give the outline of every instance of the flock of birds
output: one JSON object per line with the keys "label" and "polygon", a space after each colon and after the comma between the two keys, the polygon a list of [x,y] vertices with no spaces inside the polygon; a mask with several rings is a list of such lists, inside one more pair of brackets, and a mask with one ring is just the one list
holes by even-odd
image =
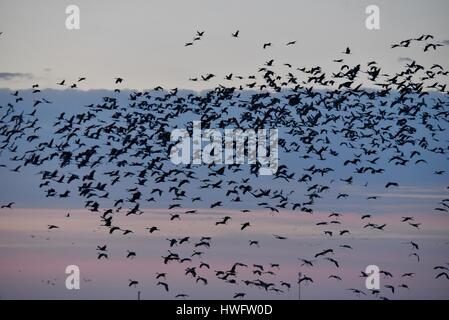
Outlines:
{"label": "flock of birds", "polygon": [[[234,228],[244,234],[258,219],[250,213],[256,209],[272,213],[274,217],[281,211],[312,215],[317,202],[336,190],[336,201],[346,201],[351,195],[340,191],[338,185],[350,186],[372,176],[383,177],[385,189],[400,188],[392,173],[387,173],[386,166],[427,166],[426,155],[447,159],[448,150],[447,125],[449,118],[449,100],[445,81],[449,72],[439,65],[424,66],[413,60],[405,64],[402,71],[392,75],[385,73],[375,61],[353,65],[345,62],[345,57],[353,53],[348,46],[334,62],[339,71],[328,75],[320,66],[294,68],[289,62],[282,65],[287,71],[285,76],[275,72],[276,61],[270,58],[254,75],[242,76],[231,73],[223,76],[226,85],[220,84],[201,94],[157,87],[147,91],[129,91],[126,104],[120,102],[124,78],[115,78],[116,89],[100,101],[83,106],[84,111],[71,114],[67,109],[54,118],[49,137],[40,136],[43,126],[39,118],[39,105],[53,103],[36,84],[32,87],[33,101],[26,101],[19,91],[12,92],[12,101],[0,105],[0,149],[3,169],[19,173],[27,167],[37,168],[41,179],[40,188],[47,198],[69,198],[75,193],[83,200],[85,208],[98,215],[102,226],[111,234],[130,236],[135,232],[116,223],[116,215],[140,215],[164,199],[169,199],[169,223],[177,223],[198,212],[195,206],[213,209],[239,205],[245,222],[235,226],[230,215],[217,219],[210,228]],[[200,119],[203,128],[282,128],[283,132],[279,141],[280,166],[271,179],[280,186],[257,187],[259,163],[252,165],[203,165],[201,170],[193,165],[175,166],[169,160],[170,149],[175,145],[170,139],[170,131],[181,125],[182,119]],[[295,280],[286,281],[275,277],[282,266],[276,263],[265,265],[241,261],[237,256],[227,269],[214,270],[216,278],[226,284],[238,288],[232,298],[244,298],[246,285],[281,294],[288,292]],[[184,274],[205,287],[210,281],[201,272],[212,268],[205,258],[213,244],[210,235],[199,238],[184,236],[168,238],[166,251],[161,258],[164,264],[180,264]],[[315,283],[320,281],[307,275],[307,269],[325,261],[336,268],[328,277],[337,281],[345,281],[338,273],[341,263],[338,252],[357,250],[345,241],[352,231],[341,225],[342,212],[330,212],[327,220],[315,222],[323,237],[339,239],[332,248],[320,248],[312,257],[298,257],[298,268],[303,271],[299,283]],[[409,289],[406,280],[416,274],[408,272],[401,275],[399,285],[386,284],[379,290],[348,288],[355,296],[372,294],[380,298],[391,298],[399,288]],[[438,49],[441,45],[430,34],[392,44],[392,48],[406,48],[417,43],[422,44],[425,52]],[[363,214],[360,218],[362,230],[386,231],[389,226],[369,214]],[[167,292],[171,291],[168,272],[158,272],[155,277],[156,286]],[[434,266],[436,280],[449,281],[449,264]],[[412,216],[403,216],[399,222],[419,231],[422,224]],[[448,214],[449,196],[436,204],[435,214]],[[102,243],[96,249],[98,260],[109,260],[108,246]],[[410,256],[420,262],[419,243],[410,240]],[[71,85],[65,79],[56,84],[62,87],[76,89],[87,77],[81,77]],[[336,178],[329,178],[338,175],[337,164],[353,170],[353,175]],[[219,76],[209,73],[189,80],[207,82]],[[184,45],[188,47],[204,38],[205,31],[197,31],[192,41]],[[293,168],[282,163],[284,154],[293,157],[297,163]],[[202,196],[205,190],[211,190],[220,196],[219,202]],[[144,226],[150,236],[163,232],[159,226]],[[182,256],[176,249],[190,244],[191,256]],[[373,195],[365,199],[371,208],[380,196]],[[139,253],[128,249],[125,258],[134,259]],[[248,239],[249,247],[260,247],[258,239]],[[243,269],[251,271],[253,278],[241,278]],[[289,241],[286,236],[274,234],[274,241]],[[139,287],[139,279],[129,279],[128,286]],[[188,298],[188,293],[173,293],[175,298]],[[127,196],[111,198],[114,189]],[[14,207],[15,201],[0,206],[5,210]],[[446,175],[445,169],[437,168],[434,175]],[[392,272],[381,270],[385,278],[393,278]],[[49,223],[47,229],[57,231],[60,227]],[[273,44],[267,41],[262,47],[266,51]],[[187,120],[185,126],[192,132],[192,122]],[[239,38],[238,30],[232,33],[232,38]],[[295,46],[297,41],[289,41],[286,46]],[[245,205],[256,201],[256,208]],[[362,270],[360,277],[368,277]]]}

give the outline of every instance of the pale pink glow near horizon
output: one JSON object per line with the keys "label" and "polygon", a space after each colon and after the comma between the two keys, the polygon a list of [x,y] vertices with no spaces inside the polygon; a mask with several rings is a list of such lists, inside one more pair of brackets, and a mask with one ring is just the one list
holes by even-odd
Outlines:
{"label": "pale pink glow near horizon", "polygon": [[[174,298],[175,293],[186,292],[191,298],[206,299],[217,299],[226,294],[231,297],[236,291],[247,290],[248,298],[263,299],[297,299],[295,282],[299,271],[319,281],[319,285],[313,284],[303,287],[303,298],[347,299],[355,297],[347,289],[353,287],[363,287],[364,279],[359,277],[361,271],[369,264],[377,264],[397,275],[407,272],[415,272],[421,274],[421,278],[408,280],[409,285],[434,290],[420,295],[416,290],[399,292],[396,297],[405,298],[447,298],[445,284],[435,280],[431,271],[434,264],[449,262],[443,242],[449,241],[448,218],[435,215],[423,218],[415,214],[416,221],[422,220],[423,224],[420,232],[400,222],[400,215],[383,215],[377,218],[388,225],[388,232],[365,229],[358,213],[344,213],[340,220],[344,226],[315,226],[316,221],[330,221],[329,213],[318,212],[311,215],[294,212],[284,212],[274,215],[260,211],[243,214],[237,210],[200,210],[197,214],[181,215],[181,221],[170,222],[168,214],[171,210],[144,209],[144,215],[128,217],[117,216],[117,221],[123,218],[122,227],[134,230],[133,238],[117,234],[109,235],[106,229],[98,227],[99,217],[85,210],[34,209],[14,209],[0,211],[0,282],[5,284],[0,291],[1,298],[88,298],[135,299],[137,289],[141,291],[144,299]],[[267,293],[263,290],[247,287],[241,288],[242,284],[225,286],[216,278],[213,270],[228,270],[235,261],[235,257],[242,257],[236,260],[249,265],[279,263],[281,269],[266,267],[276,273],[274,282],[286,281],[292,284],[291,292],[287,291],[283,294]],[[167,254],[168,245],[166,238],[190,236],[193,244],[202,236],[211,236],[213,249],[199,248],[207,255],[203,258],[191,258],[195,264],[205,260],[211,265],[211,270],[199,269],[198,273],[209,280],[208,290],[185,275],[183,270],[189,265],[171,262],[164,266],[161,256]],[[80,266],[82,277],[92,281],[82,283],[83,289],[76,293],[67,291],[64,286],[64,268],[71,263]],[[315,259],[312,255],[329,246],[337,250],[340,269],[324,259]],[[167,272],[172,287],[169,294],[156,285],[155,272]],[[418,264],[409,254],[411,239],[427,249],[420,252],[422,261]],[[108,244],[110,260],[97,260],[95,246]],[[194,247],[190,244],[185,244],[171,249],[180,253],[180,257],[189,257]],[[213,224],[226,214],[233,217],[225,227]],[[247,279],[256,279],[249,268],[241,268],[240,277]],[[302,266],[298,258],[315,260],[315,267]],[[139,278],[139,289],[127,287],[128,279]],[[240,224],[249,220],[255,226],[240,232]],[[126,259],[126,252],[130,248],[138,254],[134,260]],[[149,234],[145,228],[156,224],[162,231]],[[323,232],[327,229],[335,230],[335,237],[323,238]],[[391,280],[385,278],[385,284],[392,283],[399,285],[403,279],[396,277]],[[249,247],[249,240],[258,240],[261,248]],[[351,234],[339,237],[338,230],[351,229]],[[331,274],[339,275],[346,280],[342,282],[327,277]],[[288,240],[275,240],[273,234],[287,236]],[[339,244],[350,244],[355,250],[339,248]],[[58,225],[60,229],[46,230],[49,223]],[[64,217],[67,212],[71,214],[70,218]]]}

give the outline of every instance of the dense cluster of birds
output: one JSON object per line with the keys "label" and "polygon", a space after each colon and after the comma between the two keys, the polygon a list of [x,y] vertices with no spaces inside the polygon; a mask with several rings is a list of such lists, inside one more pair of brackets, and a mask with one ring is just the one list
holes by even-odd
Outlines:
{"label": "dense cluster of birds", "polygon": [[[428,154],[446,159],[448,151],[447,126],[449,118],[449,100],[445,81],[449,72],[438,64],[424,66],[413,60],[404,64],[402,71],[392,75],[385,73],[375,61],[352,65],[345,62],[345,56],[353,54],[348,46],[334,62],[339,72],[328,74],[319,66],[294,68],[290,63],[280,64],[288,72],[284,75],[274,72],[278,62],[271,58],[252,75],[241,76],[230,73],[221,76],[226,84],[221,84],[218,75],[210,73],[190,79],[194,81],[219,81],[214,88],[201,93],[159,87],[146,91],[125,91],[119,87],[125,80],[119,77],[113,79],[118,88],[101,100],[82,107],[84,111],[72,114],[68,110],[61,113],[53,120],[50,137],[40,136],[43,126],[39,118],[39,105],[53,103],[41,91],[38,84],[32,86],[34,101],[25,101],[20,91],[11,92],[13,101],[0,105],[0,151],[3,159],[8,158],[8,163],[2,163],[3,170],[20,172],[29,166],[38,169],[41,180],[39,187],[48,198],[68,198],[75,194],[83,199],[85,208],[98,214],[101,224],[111,234],[120,233],[129,237],[135,232],[117,224],[114,219],[118,215],[140,215],[165,199],[170,200],[168,220],[173,223],[199,211],[195,206],[211,209],[238,206],[247,221],[233,226],[231,216],[222,216],[210,228],[235,228],[243,232],[252,227],[257,218],[251,215],[252,208],[245,204],[256,201],[256,208],[275,214],[283,210],[313,215],[315,204],[333,189],[337,191],[336,201],[344,201],[351,196],[339,190],[338,185],[351,185],[362,181],[367,188],[369,176],[383,176],[385,189],[401,187],[391,174],[387,176],[386,166],[426,166]],[[271,178],[273,182],[281,182],[278,186],[257,187],[259,164],[174,165],[168,158],[175,142],[169,140],[171,131],[183,125],[192,133],[192,120],[200,120],[203,128],[236,128],[243,129],[282,128],[279,143],[280,164],[277,171]],[[290,290],[293,282],[275,278],[281,266],[275,262],[269,265],[232,261],[228,269],[214,270],[216,278],[237,288],[233,298],[244,298],[246,294],[241,286],[253,286],[265,291],[282,294]],[[167,248],[162,258],[165,264],[180,263],[184,274],[198,284],[207,285],[209,280],[202,275],[202,271],[211,267],[205,258],[213,243],[212,237],[206,236],[196,239],[189,236],[167,238]],[[317,283],[306,272],[317,263],[330,263],[336,271],[328,276],[336,281],[344,280],[338,273],[341,263],[338,252],[355,250],[351,245],[339,242],[335,247],[319,249],[313,257],[298,257],[298,267],[303,271],[299,283]],[[333,237],[342,240],[353,232],[342,225],[340,212],[330,212],[328,220],[316,222],[324,237]],[[407,280],[415,273],[403,273],[396,284],[386,284],[379,290],[347,289],[357,296],[370,294],[382,298],[392,297],[399,288],[408,289]],[[417,38],[405,40],[391,46],[406,48],[415,43],[422,43],[425,52],[442,46],[429,35],[423,35]],[[360,216],[362,230],[385,231],[389,226],[368,214]],[[167,272],[158,272],[154,283],[164,291],[170,292]],[[434,267],[436,279],[449,280],[449,264]],[[448,214],[449,196],[436,204],[435,214]],[[353,168],[353,174],[335,179],[337,163],[346,168]],[[405,216],[400,222],[419,230],[422,224],[412,216]],[[98,260],[110,259],[106,243],[96,247]],[[418,242],[410,241],[410,258],[420,262]],[[62,79],[57,85],[74,89],[87,78],[80,77],[73,85]],[[213,190],[220,198],[219,202],[202,196],[204,190]],[[191,256],[183,256],[175,250],[182,246],[190,246]],[[198,31],[191,42],[184,44],[190,46],[204,37],[206,31]],[[283,163],[283,157],[288,155],[296,160],[295,167],[290,167]],[[162,232],[159,226],[144,226],[150,235]],[[250,247],[260,247],[258,239],[247,239]],[[240,278],[242,269],[249,270],[253,277]],[[274,241],[289,241],[286,236],[274,234]],[[139,254],[129,249],[125,256],[131,260]],[[129,279],[129,287],[139,287],[139,280]],[[373,195],[366,198],[370,206],[380,196]],[[386,279],[393,278],[392,272],[380,270]],[[437,168],[434,175],[446,175],[444,168]],[[188,293],[174,293],[173,297],[186,298]],[[3,204],[2,209],[12,208],[15,202]],[[266,51],[273,44],[267,41],[262,47]],[[48,230],[59,229],[56,225],[48,224]],[[122,91],[127,93],[127,101],[123,103]],[[239,30],[232,33],[233,38],[239,38]],[[296,40],[282,45],[293,46]],[[23,108],[25,103],[32,104],[28,109]],[[360,277],[369,276],[362,270]]]}
{"label": "dense cluster of birds", "polygon": [[423,51],[425,52],[431,50],[429,49],[435,50],[439,47],[441,47],[445,45],[443,43],[435,42],[428,42],[434,39],[433,35],[428,34],[426,35],[421,35],[420,37],[416,38],[412,38],[403,40],[398,43],[394,44],[391,45],[391,48],[407,48],[412,44],[425,42],[424,43]]}

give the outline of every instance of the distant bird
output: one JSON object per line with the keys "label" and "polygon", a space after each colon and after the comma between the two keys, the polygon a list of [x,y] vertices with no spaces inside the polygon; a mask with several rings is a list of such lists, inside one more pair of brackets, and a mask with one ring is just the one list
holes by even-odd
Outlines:
{"label": "distant bird", "polygon": [[132,286],[136,287],[139,283],[139,282],[135,280],[129,279],[129,285],[127,286],[131,287]]}
{"label": "distant bird", "polygon": [[334,253],[333,249],[328,249],[324,250],[316,254],[315,257],[316,258],[320,256],[323,256],[330,253]]}
{"label": "distant bird", "polygon": [[272,235],[276,238],[274,239],[282,240],[286,240],[287,238],[288,237],[277,235]]}
{"label": "distant bird", "polygon": [[313,262],[309,260],[303,259],[298,259],[303,262],[302,265],[302,266],[307,265],[311,267],[313,267]]}
{"label": "distant bird", "polygon": [[217,206],[222,206],[222,202],[221,201],[217,201],[219,202],[216,202],[212,204],[211,204],[210,208],[219,207]]}
{"label": "distant bird", "polygon": [[165,240],[169,241],[170,245],[170,247],[172,247],[178,244],[178,240],[173,238],[174,239],[167,239]]}
{"label": "distant bird", "polygon": [[235,293],[233,297],[233,299],[237,299],[238,298],[243,299],[245,297],[246,293],[238,292],[239,293]]}
{"label": "distant bird", "polygon": [[254,246],[260,247],[259,244],[259,242],[254,240],[249,240],[249,245],[251,246],[255,245]]}
{"label": "distant bird", "polygon": [[5,205],[2,205],[1,208],[4,209],[2,208],[7,208],[11,209],[12,207],[15,203],[16,202],[11,202]]}
{"label": "distant bird", "polygon": [[313,283],[314,282],[313,279],[307,276],[304,276],[298,280],[298,284],[302,283],[303,282],[309,282]]}
{"label": "distant bird", "polygon": [[159,286],[165,287],[164,288],[168,293],[169,289],[168,284],[164,282],[159,281],[157,284]]}
{"label": "distant bird", "polygon": [[384,285],[384,287],[390,289],[394,295],[395,292],[395,290],[394,286],[390,285]]}
{"label": "distant bird", "polygon": [[414,249],[419,250],[419,248],[418,244],[414,243],[416,242],[410,241],[410,243]]}
{"label": "distant bird", "polygon": [[248,227],[251,226],[249,222],[244,222],[246,223],[241,224],[241,230],[243,230]]}
{"label": "distant bird", "polygon": [[388,182],[385,186],[385,188],[388,188],[392,186],[397,187],[399,186],[399,184],[395,182]]}
{"label": "distant bird", "polygon": [[239,30],[235,31],[237,32],[232,33],[232,37],[233,37],[237,38],[239,35]]}
{"label": "distant bird", "polygon": [[273,44],[270,42],[268,43],[264,43],[263,45],[263,49],[265,49]]}
{"label": "distant bird", "polygon": [[361,290],[353,288],[351,288],[346,290],[349,290],[358,295],[359,297],[361,293],[362,294],[366,296],[366,293]]}
{"label": "distant bird", "polygon": [[149,228],[148,227],[145,229],[149,231],[149,233],[152,233],[156,231],[160,231],[160,229],[158,227],[154,226],[153,226]]}
{"label": "distant bird", "polygon": [[338,261],[337,261],[334,259],[327,257],[325,259],[331,262],[338,268],[339,268],[339,264]]}
{"label": "distant bird", "polygon": [[215,225],[226,224],[227,224],[227,223],[231,218],[230,216],[226,216],[224,217],[223,217],[221,221],[219,221],[215,222]]}
{"label": "distant bird", "polygon": [[208,283],[207,279],[203,277],[197,277],[196,280],[197,283],[200,282],[204,283],[203,284],[203,285],[207,285]]}
{"label": "distant bird", "polygon": [[416,227],[414,228],[419,229],[419,225],[420,227],[421,223],[413,223],[409,222],[408,224],[411,226]]}
{"label": "distant bird", "polygon": [[411,277],[415,274],[413,273],[404,273],[404,274],[400,276],[402,277]]}
{"label": "distant bird", "polygon": [[179,239],[179,244],[181,244],[185,242],[189,242],[190,237],[184,237]]}
{"label": "distant bird", "polygon": [[424,48],[424,52],[429,51],[429,49],[437,50],[436,49],[437,47],[444,46],[441,44],[437,44],[439,43],[434,44],[431,43],[427,44]]}
{"label": "distant bird", "polygon": [[449,280],[449,274],[445,272],[442,272],[438,274],[435,278],[437,279],[444,276],[445,278]]}
{"label": "distant bird", "polygon": [[121,230],[121,228],[117,226],[113,226],[115,227],[111,227],[109,230],[109,233],[112,234],[113,234],[113,232],[117,230]]}
{"label": "distant bird", "polygon": [[132,258],[136,257],[136,253],[132,251],[127,250],[127,254],[126,258]]}
{"label": "distant bird", "polygon": [[97,259],[101,260],[99,259],[103,258],[108,259],[108,254],[104,252],[102,252],[98,253],[98,255]]}

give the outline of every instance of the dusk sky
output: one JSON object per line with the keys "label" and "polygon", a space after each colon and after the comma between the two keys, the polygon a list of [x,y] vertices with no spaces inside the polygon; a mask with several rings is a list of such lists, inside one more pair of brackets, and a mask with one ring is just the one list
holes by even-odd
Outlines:
{"label": "dusk sky", "polygon": [[[449,299],[449,91],[449,34],[449,1],[271,1],[265,0],[231,1],[10,1],[0,0],[0,206],[0,299],[136,299],[139,291],[142,299],[175,299],[186,293],[189,299],[233,299],[239,292],[247,299],[298,299],[298,272],[301,276],[301,299]],[[203,121],[204,128],[235,129],[279,129],[279,170],[273,175],[256,175],[251,165],[175,165],[168,158],[173,142],[168,138],[173,129],[191,129],[192,121]],[[368,265],[377,265],[381,271],[379,292],[366,288],[363,273]],[[69,264],[81,268],[80,290],[67,290],[65,269]],[[80,8],[80,30],[67,30],[65,8],[73,3]],[[380,8],[380,30],[367,30],[365,7],[374,4]]]}
{"label": "dusk sky", "polygon": [[[425,54],[416,48],[389,50],[390,44],[418,34],[431,33],[441,40],[449,40],[448,2],[444,0],[420,1],[355,1],[351,0],[287,1],[249,0],[210,1],[204,0],[182,1],[94,1],[8,1],[1,0],[0,5],[0,29],[4,32],[0,46],[2,57],[0,64],[0,71],[23,74],[0,83],[0,87],[15,88],[29,88],[34,82],[53,89],[60,80],[73,81],[82,75],[89,79],[80,89],[101,88],[113,88],[112,78],[119,76],[125,78],[125,87],[136,89],[148,89],[159,85],[168,88],[202,89],[217,85],[225,75],[231,73],[246,75],[254,74],[259,66],[273,57],[276,61],[275,67],[283,73],[288,71],[282,64],[288,62],[295,66],[320,66],[331,71],[336,71],[332,61],[349,45],[355,54],[349,62],[377,60],[386,70],[398,71],[398,58],[407,58],[411,55],[423,63],[439,63],[448,68],[447,49]],[[380,30],[371,31],[365,28],[365,7],[374,3],[380,8]],[[78,5],[80,10],[80,30],[65,29],[65,8],[72,3]],[[202,82],[192,83],[188,79],[209,72],[216,73],[220,78],[207,83]],[[195,45],[184,49],[184,44],[192,40],[197,31],[205,31],[204,38]],[[273,46],[266,50],[260,50],[265,42],[272,42]],[[236,40],[229,35],[239,29],[240,37]],[[297,45],[286,48],[285,43],[297,40]]]}

